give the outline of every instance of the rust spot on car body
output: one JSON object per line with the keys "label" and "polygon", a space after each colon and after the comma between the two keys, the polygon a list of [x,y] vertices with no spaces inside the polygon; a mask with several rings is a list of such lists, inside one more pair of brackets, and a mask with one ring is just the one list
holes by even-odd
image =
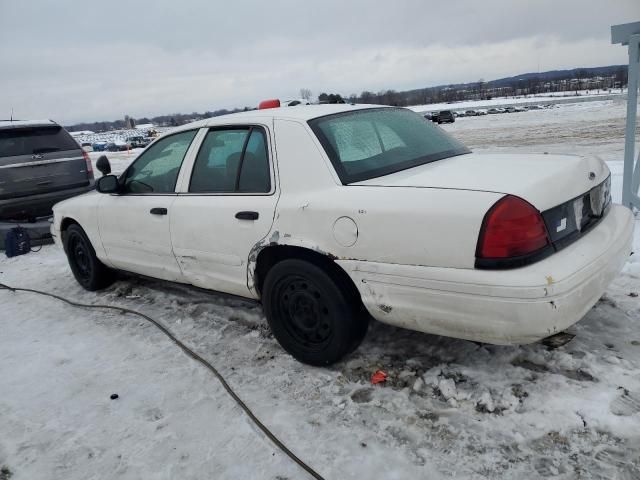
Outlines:
{"label": "rust spot on car body", "polygon": [[380,310],[387,314],[391,312],[394,309],[390,306],[385,304],[382,304],[377,307],[380,309]]}

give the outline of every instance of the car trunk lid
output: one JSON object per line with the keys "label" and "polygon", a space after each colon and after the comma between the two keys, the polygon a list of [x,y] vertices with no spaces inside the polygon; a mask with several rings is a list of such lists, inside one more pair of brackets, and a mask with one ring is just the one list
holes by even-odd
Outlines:
{"label": "car trunk lid", "polygon": [[384,176],[352,184],[373,186],[427,188],[441,188],[492,192],[515,195],[525,199],[541,211],[547,210],[584,194],[608,178],[609,171],[605,164],[595,157],[585,157],[574,155],[528,154],[486,154],[470,153],[426,164]]}

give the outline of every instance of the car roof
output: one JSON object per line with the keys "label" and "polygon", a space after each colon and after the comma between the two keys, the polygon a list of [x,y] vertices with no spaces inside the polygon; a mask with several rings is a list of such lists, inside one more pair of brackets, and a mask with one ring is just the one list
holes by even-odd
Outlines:
{"label": "car roof", "polygon": [[48,120],[4,120],[0,121],[0,129],[5,129],[25,127],[38,126],[54,126],[59,125],[55,122],[47,119]]}
{"label": "car roof", "polygon": [[173,132],[196,127],[209,127],[221,125],[234,124],[242,123],[243,119],[254,119],[258,118],[273,119],[285,119],[307,121],[316,118],[334,114],[367,109],[376,108],[390,108],[387,106],[381,105],[359,104],[317,104],[315,105],[301,105],[257,110],[253,110],[218,116],[190,123],[171,130]]}

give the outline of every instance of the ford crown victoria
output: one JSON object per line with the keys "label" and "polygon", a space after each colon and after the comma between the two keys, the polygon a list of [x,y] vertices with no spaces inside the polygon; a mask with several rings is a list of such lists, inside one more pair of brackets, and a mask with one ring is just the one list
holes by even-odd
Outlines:
{"label": "ford crown victoria", "polygon": [[[580,320],[597,301],[630,255],[633,220],[628,208],[611,204],[609,169],[597,158],[568,155],[474,153],[434,124],[407,109],[344,104],[267,108],[204,120],[180,127],[154,141],[120,176],[104,175],[97,183],[97,191],[55,205],[52,234],[65,249],[73,275],[83,287],[92,291],[110,285],[116,269],[260,300],[273,333],[284,349],[301,361],[318,366],[337,361],[357,347],[365,335],[370,318],[413,330],[497,344],[530,343],[559,332]],[[275,100],[262,106],[278,106]]]}

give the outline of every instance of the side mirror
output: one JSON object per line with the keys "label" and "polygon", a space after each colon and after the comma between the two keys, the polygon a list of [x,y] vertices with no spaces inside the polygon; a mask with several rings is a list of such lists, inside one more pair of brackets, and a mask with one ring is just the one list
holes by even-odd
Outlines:
{"label": "side mirror", "polygon": [[111,172],[111,168],[110,163],[106,155],[101,155],[98,159],[96,163],[96,168],[105,176],[110,174]]}
{"label": "side mirror", "polygon": [[96,190],[101,193],[117,193],[120,191],[120,187],[118,177],[114,175],[106,175],[97,180],[96,186]]}

